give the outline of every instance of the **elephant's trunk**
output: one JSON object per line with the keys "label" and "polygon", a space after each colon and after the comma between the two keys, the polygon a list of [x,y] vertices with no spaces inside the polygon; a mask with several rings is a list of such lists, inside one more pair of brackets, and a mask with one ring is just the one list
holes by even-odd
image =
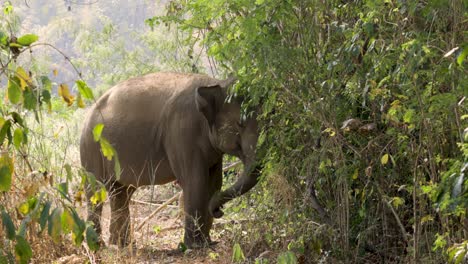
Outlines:
{"label": "elephant's trunk", "polygon": [[223,205],[233,199],[242,195],[254,187],[257,183],[261,174],[261,166],[256,166],[252,164],[244,164],[244,170],[242,174],[238,180],[230,187],[224,191],[216,194],[211,198],[209,206],[209,210],[214,218],[220,218],[224,214],[221,209]]}

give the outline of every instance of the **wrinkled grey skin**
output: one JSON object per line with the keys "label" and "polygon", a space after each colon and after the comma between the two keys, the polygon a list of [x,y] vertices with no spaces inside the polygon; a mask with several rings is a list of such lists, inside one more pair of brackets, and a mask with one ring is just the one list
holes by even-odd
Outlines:
{"label": "wrinkled grey skin", "polygon": [[[232,85],[232,80],[221,81],[203,75],[170,73],[154,73],[122,82],[105,93],[90,110],[85,120],[80,143],[81,160],[83,167],[105,185],[109,193],[111,208],[110,243],[125,247],[129,242],[129,201],[136,188],[146,185],[164,184],[177,180],[182,187],[184,196],[185,226],[184,242],[190,248],[204,246],[210,243],[209,233],[214,217],[221,217],[223,204],[249,190],[258,182],[259,170],[255,165],[255,151],[258,135],[256,118],[249,118],[241,122],[240,115],[240,103],[234,99],[225,103],[227,87]],[[223,192],[220,191],[222,184],[222,158],[225,153],[239,157],[244,164],[244,171],[235,184]],[[120,179],[116,180],[113,161],[108,161],[101,153],[99,144],[94,141],[92,132],[94,127],[100,123],[105,124],[102,136],[110,142],[117,151],[121,167]],[[99,233],[102,204],[94,205],[88,204],[88,220],[92,221]],[[87,195],[89,200],[93,193],[88,187]]]}

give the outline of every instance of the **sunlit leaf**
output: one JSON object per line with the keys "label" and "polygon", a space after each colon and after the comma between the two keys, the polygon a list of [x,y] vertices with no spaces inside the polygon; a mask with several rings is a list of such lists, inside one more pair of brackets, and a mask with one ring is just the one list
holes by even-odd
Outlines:
{"label": "sunlit leaf", "polygon": [[63,99],[67,104],[69,106],[73,105],[74,100],[74,96],[71,95],[69,88],[67,84],[63,84],[59,85],[58,93]]}
{"label": "sunlit leaf", "polygon": [[28,85],[32,83],[30,76],[26,72],[22,67],[18,67],[16,70],[16,74],[20,82],[20,86],[23,91]]}
{"label": "sunlit leaf", "polygon": [[93,129],[93,135],[94,141],[98,142],[101,138],[101,136],[104,126],[102,123],[100,123],[96,125]]}
{"label": "sunlit leaf", "polygon": [[103,186],[100,190],[96,191],[90,199],[91,203],[95,205],[99,203],[104,203],[107,198],[107,192],[105,188]]}
{"label": "sunlit leaf", "polygon": [[77,99],[77,106],[80,108],[84,108],[85,106],[84,102],[82,98],[81,94],[78,94]]}
{"label": "sunlit leaf", "polygon": [[23,46],[28,46],[37,41],[38,40],[38,36],[34,34],[25,34],[17,39],[17,43]]}
{"label": "sunlit leaf", "polygon": [[84,81],[80,80],[76,81],[76,82],[79,92],[85,99],[89,99],[90,100],[94,99],[93,93],[92,91]]}
{"label": "sunlit leaf", "polygon": [[381,158],[381,163],[382,165],[386,165],[388,163],[389,159],[389,154],[384,154]]}
{"label": "sunlit leaf", "polygon": [[106,140],[106,139],[102,138],[98,141],[100,142],[101,150],[103,154],[108,160],[112,160],[116,152],[112,145]]}
{"label": "sunlit leaf", "polygon": [[457,64],[461,66],[468,55],[468,45],[464,47],[462,51],[457,58]]}
{"label": "sunlit leaf", "polygon": [[2,223],[6,234],[6,238],[10,239],[8,240],[12,240],[15,238],[15,234],[16,232],[14,224],[10,216],[7,212],[3,210],[1,214],[2,216]]}

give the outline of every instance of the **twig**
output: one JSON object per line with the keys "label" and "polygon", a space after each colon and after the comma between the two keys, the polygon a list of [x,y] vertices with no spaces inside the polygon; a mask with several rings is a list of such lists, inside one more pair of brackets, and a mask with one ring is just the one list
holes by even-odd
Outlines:
{"label": "twig", "polygon": [[[153,205],[157,205],[162,206],[163,204],[164,203],[151,202],[147,202],[139,200],[132,199],[131,202],[140,203],[138,204]],[[171,207],[176,208],[179,206],[171,205],[167,205],[167,207]]]}
{"label": "twig", "polygon": [[138,225],[135,229],[135,231],[139,231],[146,223],[146,222],[152,218],[159,212],[170,204],[178,199],[182,193],[183,192],[179,192],[176,194],[171,198],[165,202],[154,211]]}

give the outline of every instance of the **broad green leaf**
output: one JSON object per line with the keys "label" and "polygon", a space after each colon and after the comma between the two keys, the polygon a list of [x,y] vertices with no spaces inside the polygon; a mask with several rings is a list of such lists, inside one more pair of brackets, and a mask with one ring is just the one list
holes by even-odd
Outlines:
{"label": "broad green leaf", "polygon": [[73,230],[74,226],[75,225],[74,220],[69,210],[65,209],[64,209],[62,214],[61,217],[61,221],[62,229],[64,233],[67,233]]}
{"label": "broad green leaf", "polygon": [[2,221],[4,229],[6,234],[6,238],[10,239],[8,240],[12,240],[15,238],[15,234],[16,232],[14,224],[10,216],[7,212],[3,210],[1,214],[2,214]]}
{"label": "broad green leaf", "polygon": [[58,90],[58,95],[62,97],[63,99],[67,104],[69,106],[73,105],[74,100],[74,96],[72,95],[71,94],[69,88],[67,84],[60,84]]}
{"label": "broad green leaf", "polygon": [[237,243],[235,243],[234,247],[233,245],[233,249],[232,262],[234,263],[238,263],[244,261],[245,261],[245,257],[241,248],[239,244]]}
{"label": "broad green leaf", "polygon": [[284,253],[283,253],[278,256],[278,260],[277,263],[280,264],[294,264],[298,263],[297,258],[293,252],[289,251],[288,251]]}
{"label": "broad green leaf", "polygon": [[47,221],[49,218],[49,213],[51,206],[51,202],[49,201],[47,201],[42,210],[42,211],[40,215],[39,223],[41,231],[39,232],[42,232],[45,228]]}
{"label": "broad green leaf", "polygon": [[28,46],[37,41],[38,40],[38,36],[34,34],[25,34],[17,39],[17,43],[23,46]]}
{"label": "broad green leaf", "polygon": [[20,85],[19,87],[20,82],[18,77],[14,76],[16,77],[13,77],[9,78],[8,83],[8,97],[10,102],[14,104],[16,104],[20,103],[22,98],[22,93]]}
{"label": "broad green leaf", "polygon": [[86,99],[88,99],[90,100],[94,99],[94,96],[92,91],[84,81],[80,80],[76,81],[76,82],[78,89],[79,93]]}
{"label": "broad green leaf", "polygon": [[97,142],[101,139],[101,135],[104,127],[105,126],[101,123],[97,124],[93,129],[93,133],[94,141]]}
{"label": "broad green leaf", "polygon": [[386,165],[388,162],[389,158],[389,154],[384,154],[381,158],[381,163],[382,165]]}
{"label": "broad green leaf", "polygon": [[17,261],[22,264],[24,263],[28,263],[32,256],[32,252],[31,248],[29,244],[24,237],[20,236],[16,236],[15,252],[16,258]]}
{"label": "broad green leaf", "polygon": [[14,146],[18,149],[21,147],[21,143],[23,142],[24,137],[22,129],[18,128],[14,130],[13,141]]}
{"label": "broad green leaf", "polygon": [[52,87],[52,83],[50,79],[49,80],[48,76],[42,76],[40,77],[43,88],[44,89],[50,91],[51,91]]}
{"label": "broad green leaf", "polygon": [[84,239],[84,234],[86,227],[86,225],[84,221],[78,216],[77,212],[73,209],[71,209],[71,214],[74,221],[74,224],[72,232],[72,239],[75,245],[81,245],[81,244]]}
{"label": "broad green leaf", "polygon": [[23,93],[24,101],[24,107],[29,110],[35,110],[37,105],[37,99],[34,93],[31,89],[27,88]]}
{"label": "broad green leaf", "polygon": [[59,208],[55,208],[49,217],[48,224],[48,234],[50,235],[54,242],[59,243],[62,232],[61,217],[61,209]]}
{"label": "broad green leaf", "polygon": [[12,174],[9,166],[2,166],[0,169],[0,191],[6,192],[10,190],[12,182]]}
{"label": "broad green leaf", "polygon": [[87,244],[92,251],[95,251],[99,249],[99,237],[98,235],[92,226],[88,226],[86,229],[86,238]]}

